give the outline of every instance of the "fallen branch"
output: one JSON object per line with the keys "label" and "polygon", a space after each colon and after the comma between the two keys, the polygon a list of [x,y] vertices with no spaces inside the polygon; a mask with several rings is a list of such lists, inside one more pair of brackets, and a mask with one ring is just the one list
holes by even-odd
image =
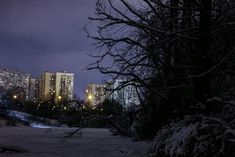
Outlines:
{"label": "fallen branch", "polygon": [[[71,132],[70,131],[67,135],[63,136],[66,138],[70,138],[82,129],[80,128],[79,128],[75,130]],[[80,134],[78,135],[81,135],[81,131]]]}

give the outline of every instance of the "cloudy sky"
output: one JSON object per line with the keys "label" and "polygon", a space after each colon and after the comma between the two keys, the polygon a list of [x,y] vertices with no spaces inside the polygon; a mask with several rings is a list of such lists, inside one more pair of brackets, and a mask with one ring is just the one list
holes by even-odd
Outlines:
{"label": "cloudy sky", "polygon": [[91,82],[102,82],[104,77],[97,72],[83,70],[88,64],[92,62],[91,58],[86,55],[91,51],[94,51],[94,47],[91,46],[92,41],[86,37],[86,34],[83,28],[88,22],[87,18],[93,15],[95,7],[95,0],[0,0],[0,67],[4,68],[5,67],[19,70],[30,73],[37,78],[43,71],[66,71],[75,73],[75,92],[78,96],[83,97],[83,92],[87,84]]}

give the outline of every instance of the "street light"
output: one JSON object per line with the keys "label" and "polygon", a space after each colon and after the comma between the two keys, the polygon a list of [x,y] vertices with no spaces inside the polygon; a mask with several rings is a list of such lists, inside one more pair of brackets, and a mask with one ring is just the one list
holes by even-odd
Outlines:
{"label": "street light", "polygon": [[93,96],[92,95],[88,95],[88,99],[91,100],[93,99]]}
{"label": "street light", "polygon": [[14,94],[13,99],[17,99],[17,95],[15,95]]}
{"label": "street light", "polygon": [[61,100],[62,98],[62,96],[58,96],[58,99]]}

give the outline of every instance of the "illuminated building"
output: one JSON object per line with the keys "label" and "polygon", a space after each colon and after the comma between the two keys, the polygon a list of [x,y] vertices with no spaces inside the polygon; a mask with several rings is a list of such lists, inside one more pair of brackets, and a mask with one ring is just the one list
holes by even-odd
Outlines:
{"label": "illuminated building", "polygon": [[44,101],[57,101],[72,100],[73,98],[74,78],[74,73],[58,72],[54,73],[50,72],[44,72],[39,79],[34,78],[30,78],[30,74],[18,71],[19,70],[1,69],[0,67],[0,96],[7,93],[11,95],[12,99],[17,99],[27,101],[34,101],[34,102],[39,100]]}
{"label": "illuminated building", "polygon": [[56,100],[59,101],[62,99],[65,100],[72,100],[73,98],[74,81],[74,75],[73,73],[61,72],[56,72],[55,75],[55,92]]}
{"label": "illuminated building", "polygon": [[29,84],[30,74],[26,73],[16,70],[12,70],[5,68],[0,68],[0,93],[1,95],[6,93],[14,95],[18,98],[24,101],[29,99]]}
{"label": "illuminated building", "polygon": [[140,104],[140,100],[139,100],[136,87],[133,85],[127,85],[121,88],[118,87],[122,86],[122,84],[124,80],[118,79],[117,80],[111,81],[109,81],[108,85],[107,98],[113,100],[114,100],[120,103],[123,107],[123,108],[127,109],[133,106],[134,105],[138,105]]}
{"label": "illuminated building", "polygon": [[74,79],[74,75],[73,73],[59,72],[54,73],[50,72],[44,72],[41,77],[40,82],[40,99],[43,101],[52,100],[58,102],[58,101],[67,100],[72,100],[73,98]]}
{"label": "illuminated building", "polygon": [[29,101],[33,101],[34,102],[38,101],[39,97],[39,80],[35,78],[33,78],[31,77],[29,81]]}
{"label": "illuminated building", "polygon": [[40,86],[39,90],[40,95],[39,96],[41,101],[54,100],[55,98],[55,74],[50,72],[45,72],[41,75],[40,82]]}
{"label": "illuminated building", "polygon": [[95,107],[101,103],[105,100],[106,96],[105,90],[106,84],[99,84],[91,83],[93,84],[88,84],[85,95],[86,101],[87,102],[88,102],[93,106]]}

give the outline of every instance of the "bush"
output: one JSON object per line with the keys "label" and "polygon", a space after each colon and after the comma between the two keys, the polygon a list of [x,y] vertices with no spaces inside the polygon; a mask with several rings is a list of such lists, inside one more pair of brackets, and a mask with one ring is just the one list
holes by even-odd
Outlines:
{"label": "bush", "polygon": [[196,157],[206,157],[210,156],[217,157],[222,157],[235,156],[235,129],[234,125],[235,113],[234,115],[235,108],[235,104],[228,102],[226,103],[219,99],[210,99],[206,105],[201,105],[206,112],[203,114],[197,114],[189,116],[185,116],[183,120],[172,121],[169,125],[164,126],[163,128],[159,130],[154,140],[152,148],[150,152],[150,157],[181,157],[185,156]]}

